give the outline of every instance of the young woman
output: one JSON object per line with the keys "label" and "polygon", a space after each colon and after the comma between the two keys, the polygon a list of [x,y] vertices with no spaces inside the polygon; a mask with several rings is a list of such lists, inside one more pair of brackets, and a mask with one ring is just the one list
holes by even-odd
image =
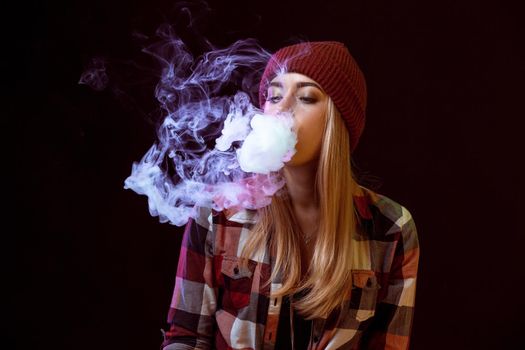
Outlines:
{"label": "young woman", "polygon": [[181,249],[174,293],[168,317],[169,329],[165,334],[161,349],[404,349],[408,348],[413,315],[419,251],[415,224],[408,210],[392,200],[358,184],[351,170],[351,153],[356,147],[365,123],[366,89],[364,76],[344,44],[337,42],[308,42],[285,47],[276,52],[269,61],[260,82],[260,103],[266,114],[289,112],[293,114],[298,137],[297,152],[282,170],[286,185],[268,206],[257,211],[247,210],[215,212],[202,208],[198,217],[187,224]]}

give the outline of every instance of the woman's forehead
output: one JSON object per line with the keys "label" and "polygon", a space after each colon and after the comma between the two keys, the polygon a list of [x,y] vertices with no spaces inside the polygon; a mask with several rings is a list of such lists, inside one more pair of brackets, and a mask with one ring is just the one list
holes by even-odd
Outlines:
{"label": "woman's forehead", "polygon": [[316,82],[312,79],[305,75],[299,73],[295,73],[283,73],[276,76],[269,84],[269,88],[275,87],[280,88],[284,88],[295,87],[298,89],[309,86],[314,87],[321,91],[323,94],[325,93],[321,86]]}
{"label": "woman's forehead", "polygon": [[281,73],[275,76],[271,81],[271,83],[276,82],[280,83],[285,84],[300,82],[309,82],[316,83],[314,80],[305,75],[298,73],[292,72],[288,72],[290,73]]}

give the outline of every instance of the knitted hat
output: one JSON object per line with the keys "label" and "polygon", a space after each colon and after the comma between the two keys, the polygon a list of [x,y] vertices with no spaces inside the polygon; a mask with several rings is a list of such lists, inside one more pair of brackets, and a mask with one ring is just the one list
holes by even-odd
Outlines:
{"label": "knitted hat", "polygon": [[350,149],[354,150],[362,133],[365,123],[366,95],[366,84],[363,74],[348,50],[343,43],[332,41],[324,41],[320,42],[304,42],[279,49],[270,59],[261,78],[259,89],[259,98],[260,108],[264,106],[267,87],[273,78],[280,73],[299,73],[307,76],[317,82],[331,98],[344,120],[350,136]]}

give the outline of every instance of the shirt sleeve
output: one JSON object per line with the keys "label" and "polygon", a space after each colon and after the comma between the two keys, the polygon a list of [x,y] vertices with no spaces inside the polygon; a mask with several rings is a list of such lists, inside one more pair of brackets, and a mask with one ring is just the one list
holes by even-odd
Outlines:
{"label": "shirt sleeve", "polygon": [[360,349],[384,349],[395,350],[408,349],[413,321],[417,275],[419,256],[419,245],[416,227],[409,211],[402,207],[402,216],[400,220],[404,223],[396,237],[391,269],[387,279],[388,284],[381,287],[387,289],[381,293],[381,300],[377,303],[374,319],[364,333],[360,345]]}
{"label": "shirt sleeve", "polygon": [[161,345],[161,350],[196,349],[211,349],[215,326],[215,317],[217,294],[213,274],[213,241],[209,216],[202,215],[202,209],[198,218],[189,220],[185,227],[179,258],[173,295],[168,314],[169,331],[164,332],[164,340]]}

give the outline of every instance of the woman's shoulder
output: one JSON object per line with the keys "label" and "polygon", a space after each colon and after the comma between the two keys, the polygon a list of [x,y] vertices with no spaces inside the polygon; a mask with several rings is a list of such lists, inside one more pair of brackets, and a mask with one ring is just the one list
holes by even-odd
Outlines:
{"label": "woman's shoulder", "polygon": [[414,222],[411,212],[403,205],[389,197],[385,195],[363,186],[359,186],[361,190],[362,197],[357,200],[356,202],[359,214],[365,219],[371,220],[379,226],[385,235],[393,233],[415,229]]}
{"label": "woman's shoulder", "polygon": [[209,248],[209,255],[222,255],[235,256],[239,253],[237,248],[240,243],[245,240],[245,236],[254,223],[256,223],[258,215],[256,210],[244,209],[245,208],[216,210],[206,206],[197,206],[193,208],[193,212],[187,225],[186,232],[191,239],[195,241],[199,241],[201,245],[206,244]]}

